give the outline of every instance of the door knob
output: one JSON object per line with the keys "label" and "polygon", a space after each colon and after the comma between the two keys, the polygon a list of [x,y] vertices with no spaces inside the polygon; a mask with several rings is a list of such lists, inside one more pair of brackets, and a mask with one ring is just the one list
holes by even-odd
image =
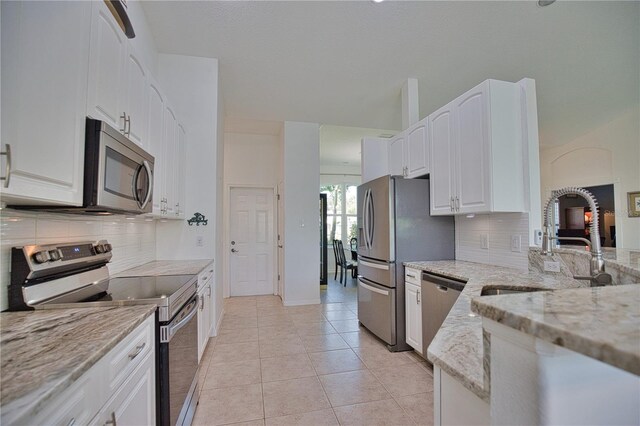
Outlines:
{"label": "door knob", "polygon": [[236,253],[240,251],[238,250],[237,250],[234,248],[232,248],[231,251],[232,253]]}

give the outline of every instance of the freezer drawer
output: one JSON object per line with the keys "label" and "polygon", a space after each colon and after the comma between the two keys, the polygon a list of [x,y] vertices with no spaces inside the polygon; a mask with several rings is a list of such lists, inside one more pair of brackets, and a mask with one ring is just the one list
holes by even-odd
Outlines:
{"label": "freezer drawer", "polygon": [[358,318],[360,323],[378,337],[390,345],[396,345],[396,290],[392,288],[387,288],[374,283],[364,278],[358,277]]}
{"label": "freezer drawer", "polygon": [[396,264],[392,263],[376,261],[362,256],[358,256],[358,273],[367,280],[380,284],[387,287],[396,287]]}

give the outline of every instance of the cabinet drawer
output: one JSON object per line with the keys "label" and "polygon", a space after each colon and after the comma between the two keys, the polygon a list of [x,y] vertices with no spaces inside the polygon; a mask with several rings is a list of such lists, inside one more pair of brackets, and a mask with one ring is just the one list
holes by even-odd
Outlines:
{"label": "cabinet drawer", "polygon": [[15,424],[37,424],[58,425],[62,426],[87,424],[100,407],[96,400],[95,395],[92,395],[92,389],[98,385],[92,376],[86,375],[75,383],[61,395],[54,399],[49,404],[48,409],[43,410],[38,417],[25,423],[19,421]]}
{"label": "cabinet drawer", "polygon": [[414,284],[419,286],[421,283],[421,273],[419,270],[411,268],[405,268],[405,283],[409,283]]}
{"label": "cabinet drawer", "polygon": [[146,321],[133,332],[111,352],[107,355],[108,359],[108,382],[109,384],[111,393],[126,379],[152,349],[153,341],[153,321]]}
{"label": "cabinet drawer", "polygon": [[213,261],[212,263],[208,265],[199,273],[198,280],[198,291],[200,291],[206,286],[208,281],[212,280],[214,270],[213,265]]}

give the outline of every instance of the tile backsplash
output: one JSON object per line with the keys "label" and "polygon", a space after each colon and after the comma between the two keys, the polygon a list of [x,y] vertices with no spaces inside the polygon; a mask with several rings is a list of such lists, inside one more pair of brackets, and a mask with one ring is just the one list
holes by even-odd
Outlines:
{"label": "tile backsplash", "polygon": [[113,247],[113,257],[108,267],[111,274],[155,260],[156,248],[156,221],[140,217],[129,218],[121,216],[98,217],[26,212],[7,209],[2,209],[0,220],[0,241],[1,245],[0,262],[0,310],[7,309],[7,287],[10,281],[10,257],[11,247],[33,244],[84,241],[93,241],[106,238]]}
{"label": "tile backsplash", "polygon": [[[478,214],[472,217],[462,216],[455,216],[456,236],[456,259],[486,264],[516,268],[524,271],[528,270],[528,240],[529,220],[528,213],[494,213],[490,214]],[[511,246],[512,236],[520,236],[520,251],[513,251]],[[483,248],[483,238],[487,239],[487,248]]]}

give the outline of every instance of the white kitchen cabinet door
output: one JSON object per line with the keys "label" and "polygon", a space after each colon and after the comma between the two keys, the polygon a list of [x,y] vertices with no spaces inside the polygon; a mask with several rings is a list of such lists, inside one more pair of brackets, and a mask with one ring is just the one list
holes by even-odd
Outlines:
{"label": "white kitchen cabinet door", "polygon": [[406,174],[408,178],[414,178],[423,176],[429,173],[429,168],[430,164],[429,159],[430,153],[428,127],[428,118],[425,118],[409,128],[406,133]]}
{"label": "white kitchen cabinet door", "polygon": [[389,163],[388,159],[389,153],[389,139],[383,138],[376,138],[366,137],[361,140],[361,178],[363,183],[367,182],[372,180],[389,174]]}
{"label": "white kitchen cabinet door", "polygon": [[118,25],[104,2],[100,1],[91,2],[93,8],[92,13],[89,61],[89,80],[87,104],[87,114],[95,119],[102,120],[116,129],[125,132],[124,104],[123,96],[126,85],[125,75],[126,69],[125,63],[127,58],[127,38]]}
{"label": "white kitchen cabinet door", "polygon": [[388,165],[389,163],[389,175],[395,175],[406,176],[406,159],[405,131],[392,138],[389,144]]}
{"label": "white kitchen cabinet door", "polygon": [[420,286],[409,282],[405,282],[405,319],[406,323],[405,327],[406,333],[405,337],[407,344],[414,348],[417,352],[422,353],[422,318],[421,295],[421,290]]}
{"label": "white kitchen cabinet door", "polygon": [[201,359],[205,349],[210,335],[212,319],[212,276],[207,280],[207,284],[202,289],[199,294],[199,309],[197,314],[198,328],[198,361]]}
{"label": "white kitchen cabinet door", "polygon": [[[1,2],[1,102],[2,116],[1,133],[2,143],[0,150],[4,152],[9,144],[11,152],[11,172],[8,186],[4,187],[5,181],[0,181],[2,199],[9,204],[13,202],[23,204],[42,202],[53,204],[82,205],[84,152],[91,4],[87,2]],[[6,156],[2,156],[0,174],[4,177],[7,172]]]}
{"label": "white kitchen cabinet door", "polygon": [[148,98],[148,94],[149,86],[147,82],[148,74],[139,56],[134,50],[132,45],[128,43],[128,49],[125,64],[126,91],[123,95],[124,103],[123,110],[127,115],[129,120],[127,124],[126,135],[129,139],[143,148],[148,150],[146,135],[147,130]]}
{"label": "white kitchen cabinet door", "polygon": [[92,424],[99,425],[115,424],[124,425],[151,425],[155,424],[156,411],[155,406],[155,360],[154,353],[152,350],[141,363],[130,377],[119,389],[101,410],[93,420]]}
{"label": "white kitchen cabinet door", "polygon": [[175,210],[177,202],[175,180],[177,163],[178,163],[176,156],[177,150],[177,117],[172,107],[165,102],[164,117],[163,148],[163,165],[164,169],[163,173],[165,181],[163,186],[164,190],[165,206],[165,212],[167,217],[171,218],[175,216]]}
{"label": "white kitchen cabinet door", "polygon": [[430,209],[431,215],[449,215],[453,214],[453,199],[455,180],[455,144],[453,108],[453,104],[451,103],[429,115],[429,127],[431,150],[430,195]]}
{"label": "white kitchen cabinet door", "polygon": [[164,211],[164,200],[165,162],[163,145],[164,139],[164,131],[163,127],[164,119],[164,97],[157,83],[150,77],[148,89],[148,124],[147,128],[148,150],[154,157],[154,167],[153,204],[152,214],[155,216],[162,216]]}
{"label": "white kitchen cabinet door", "polygon": [[174,191],[176,195],[175,215],[179,218],[184,218],[184,214],[186,194],[186,145],[187,135],[183,123],[178,123],[177,128],[176,151],[175,161],[177,162],[175,170],[175,187]]}

